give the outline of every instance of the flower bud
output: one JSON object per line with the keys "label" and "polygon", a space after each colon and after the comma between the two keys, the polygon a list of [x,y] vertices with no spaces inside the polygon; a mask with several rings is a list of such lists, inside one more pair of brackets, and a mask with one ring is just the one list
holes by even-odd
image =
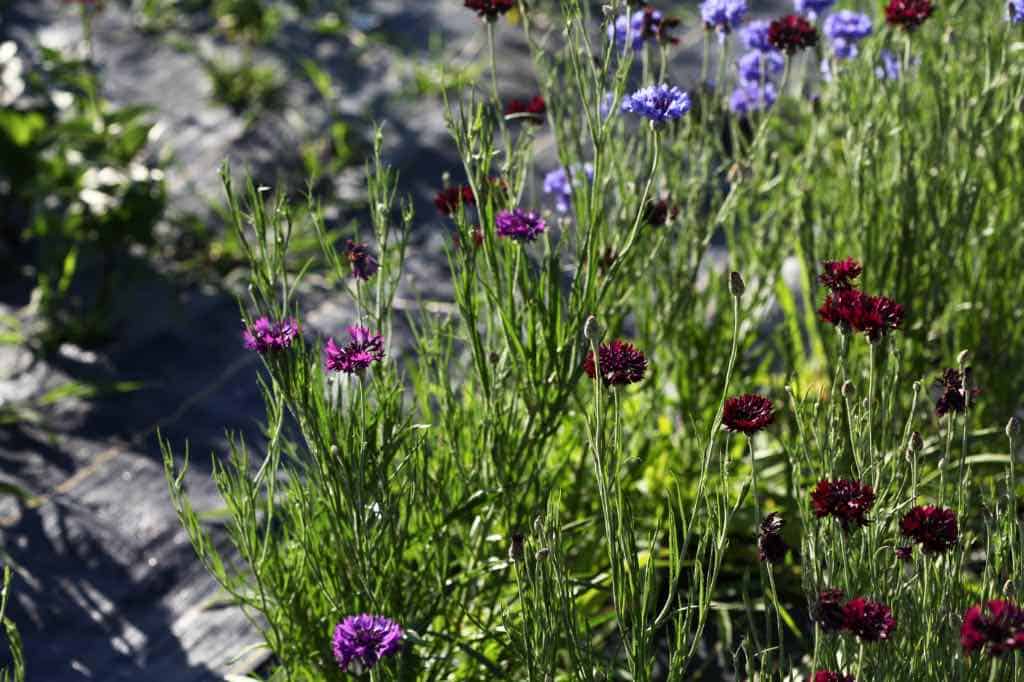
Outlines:
{"label": "flower bud", "polygon": [[1009,419],[1005,430],[1008,438],[1012,439],[1020,433],[1021,429],[1021,421],[1015,416]]}
{"label": "flower bud", "polygon": [[915,431],[911,434],[908,446],[911,452],[921,452],[924,446],[924,442],[920,432]]}
{"label": "flower bud", "polygon": [[589,341],[596,343],[600,342],[604,334],[604,330],[598,322],[595,316],[591,315],[585,321],[583,333],[585,338]]}
{"label": "flower bud", "polygon": [[524,549],[524,538],[523,534],[516,532],[511,535],[508,556],[510,562],[520,561],[523,557]]}
{"label": "flower bud", "polygon": [[970,350],[964,349],[958,354],[957,358],[958,366],[962,368],[966,364],[970,357]]}
{"label": "flower bud", "polygon": [[741,297],[745,290],[745,283],[740,273],[734,271],[730,273],[729,280],[729,290],[731,295],[735,297]]}
{"label": "flower bud", "polygon": [[550,554],[550,548],[546,547],[541,547],[535,554],[535,559],[539,561],[547,559]]}
{"label": "flower bud", "polygon": [[848,398],[852,397],[856,393],[854,384],[849,380],[845,380],[841,387],[841,393],[843,397]]}

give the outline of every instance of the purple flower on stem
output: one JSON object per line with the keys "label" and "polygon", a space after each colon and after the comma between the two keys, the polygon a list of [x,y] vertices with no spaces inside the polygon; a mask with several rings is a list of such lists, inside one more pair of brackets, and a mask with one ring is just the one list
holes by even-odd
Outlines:
{"label": "purple flower on stem", "polygon": [[741,85],[735,89],[730,97],[729,104],[731,111],[739,115],[743,116],[755,111],[771,108],[777,98],[777,90],[774,84],[767,81],[762,89],[757,83]]}
{"label": "purple flower on stem", "polygon": [[518,242],[533,242],[546,228],[545,221],[536,213],[517,208],[511,211],[504,210],[499,212],[495,218],[497,234],[502,237],[507,237]]}
{"label": "purple flower on stem", "polygon": [[841,10],[827,17],[823,26],[823,31],[831,42],[834,55],[841,60],[855,57],[858,53],[858,43],[870,35],[873,29],[872,21],[867,15],[847,10]]}
{"label": "purple flower on stem", "polygon": [[372,668],[381,660],[396,653],[400,648],[404,632],[399,625],[387,617],[367,614],[346,617],[335,627],[332,644],[332,648],[335,659],[343,672],[350,672],[357,675]]}
{"label": "purple flower on stem", "polygon": [[369,280],[378,270],[379,266],[378,262],[369,250],[366,244],[354,242],[353,240],[347,240],[346,247],[346,257],[352,269],[353,276],[364,281]]}
{"label": "purple flower on stem", "polygon": [[764,20],[756,20],[750,22],[740,29],[739,33],[741,42],[746,49],[767,52],[775,51],[768,40],[768,34],[770,25],[770,21]]}
{"label": "purple flower on stem", "polygon": [[614,23],[609,25],[607,31],[609,39],[614,41],[616,46],[624,49],[629,44],[635,52],[641,49],[646,41],[658,41],[676,44],[679,40],[668,35],[667,31],[679,25],[678,19],[665,18],[662,12],[647,6],[629,15],[624,14],[617,17]]}
{"label": "purple flower on stem", "polygon": [[1024,23],[1024,0],[1008,0],[1007,7],[1007,20],[1016,24]]}
{"label": "purple flower on stem", "polygon": [[797,13],[809,16],[812,20],[816,19],[817,15],[823,13],[835,4],[835,0],[794,0],[794,8]]}
{"label": "purple flower on stem", "polygon": [[770,563],[777,563],[783,560],[788,550],[788,546],[780,534],[784,524],[784,520],[780,514],[773,512],[763,519],[760,525],[758,541],[759,560]]}
{"label": "purple flower on stem", "polygon": [[298,334],[298,322],[293,318],[287,318],[276,322],[272,321],[265,315],[253,321],[243,332],[243,342],[246,349],[255,351],[262,354],[288,348]]}
{"label": "purple flower on stem", "polygon": [[727,34],[742,21],[748,11],[746,0],[704,0],[700,7],[702,19],[708,29],[714,29],[723,34]]}
{"label": "purple flower on stem", "polygon": [[[573,185],[579,183],[580,166],[576,164],[571,171],[566,168],[560,168],[546,174],[543,183],[543,190],[545,194],[554,194],[556,201],[556,210],[560,213],[568,213],[571,208]],[[582,169],[588,180],[593,180],[594,169],[592,165],[588,163],[583,165]]]}
{"label": "purple flower on stem", "polygon": [[901,73],[900,59],[891,50],[883,49],[880,52],[881,63],[875,69],[875,75],[880,80],[884,80],[895,81],[899,80]]}
{"label": "purple flower on stem", "polygon": [[383,359],[384,355],[382,336],[371,332],[366,328],[358,326],[353,326],[346,328],[351,340],[343,347],[338,345],[333,338],[328,338],[325,347],[325,368],[330,371],[362,375],[370,365]]}
{"label": "purple flower on stem", "polygon": [[604,384],[608,386],[624,385],[642,381],[648,365],[645,355],[633,345],[627,342],[619,340],[614,340],[609,343],[598,346],[597,363],[591,350],[584,360],[583,369],[590,378],[596,378],[599,372]]}
{"label": "purple flower on stem", "polygon": [[661,84],[641,89],[626,97],[621,104],[621,111],[635,113],[645,117],[656,124],[680,118],[691,109],[691,101],[689,95],[677,87]]}
{"label": "purple flower on stem", "polygon": [[770,81],[771,76],[781,73],[785,66],[785,60],[781,53],[774,50],[767,52],[752,50],[741,56],[737,62],[740,83],[744,86],[753,85],[759,87],[762,82]]}

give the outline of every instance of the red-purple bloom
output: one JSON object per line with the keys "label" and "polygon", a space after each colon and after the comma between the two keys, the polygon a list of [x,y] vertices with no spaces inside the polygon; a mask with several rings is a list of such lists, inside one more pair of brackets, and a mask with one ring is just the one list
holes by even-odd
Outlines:
{"label": "red-purple bloom", "polygon": [[528,100],[511,99],[506,106],[504,113],[506,118],[517,119],[523,119],[535,123],[542,123],[546,112],[546,102],[542,96],[537,95]]}
{"label": "red-purple bloom", "polygon": [[370,365],[383,359],[384,355],[382,336],[371,332],[366,328],[358,326],[352,326],[347,328],[351,341],[343,347],[336,344],[333,338],[328,338],[325,348],[325,366],[328,371],[343,372],[349,374],[362,374]]}
{"label": "red-purple bloom", "polygon": [[793,54],[803,49],[815,46],[818,41],[818,31],[808,20],[801,16],[790,14],[771,22],[768,33],[768,41],[770,45],[789,54]]}
{"label": "red-purple bloom", "polygon": [[464,5],[467,8],[476,11],[480,17],[493,22],[498,16],[511,10],[514,6],[516,0],[465,0]]}
{"label": "red-purple bloom", "polygon": [[875,500],[875,494],[872,487],[855,480],[838,479],[834,481],[821,479],[812,493],[811,498],[814,513],[819,518],[831,516],[839,521],[845,531],[849,531],[853,527],[861,527],[868,523],[867,515],[870,511]]}
{"label": "red-purple bloom", "polygon": [[861,641],[870,643],[887,640],[895,628],[896,622],[892,615],[891,609],[883,604],[862,597],[858,597],[847,602],[843,609],[844,622],[842,627],[858,637]]}
{"label": "red-purple bloom", "polygon": [[813,678],[813,682],[856,682],[855,678],[851,675],[845,675],[840,672],[823,670],[816,672]]}
{"label": "red-purple bloom", "polygon": [[901,27],[909,31],[918,27],[931,16],[935,8],[931,0],[891,0],[885,9],[886,21],[891,25]]}
{"label": "red-purple bloom", "polygon": [[449,187],[442,190],[435,196],[434,205],[441,214],[449,216],[456,212],[461,204],[471,205],[475,204],[475,197],[472,188],[468,185]]}
{"label": "red-purple bloom", "polygon": [[589,352],[584,361],[583,368],[590,378],[595,378],[599,369],[604,385],[611,386],[624,385],[638,382],[643,379],[648,364],[644,354],[631,344],[620,340],[614,340],[609,343],[599,345],[598,350],[598,368],[595,364],[593,351]]}
{"label": "red-purple bloom", "polygon": [[645,5],[641,11],[641,35],[643,39],[655,40],[661,44],[678,45],[679,38],[671,35],[670,31],[679,26],[681,22],[677,17],[664,17],[661,12],[655,9],[650,5]]}
{"label": "red-purple bloom", "polygon": [[832,291],[853,289],[852,281],[858,278],[862,273],[862,265],[851,257],[841,261],[823,261],[823,273],[818,277],[819,282]]}
{"label": "red-purple bloom", "polygon": [[784,519],[777,513],[773,512],[764,518],[760,524],[758,542],[759,560],[771,563],[777,563],[783,560],[789,547],[781,536],[781,531],[784,525]]}
{"label": "red-purple bloom", "polygon": [[265,315],[253,321],[243,332],[243,342],[246,349],[255,351],[262,354],[288,348],[298,334],[298,322],[293,318],[286,318],[279,321],[272,321]]}
{"label": "red-purple bloom", "polygon": [[727,431],[744,433],[750,435],[763,429],[774,421],[774,413],[772,401],[764,396],[753,394],[747,394],[727,399],[723,407],[722,422]]}
{"label": "red-purple bloom", "polygon": [[843,610],[845,599],[845,593],[839,589],[827,589],[819,593],[818,601],[811,608],[811,618],[826,632],[838,632],[843,628],[844,620]]}
{"label": "red-purple bloom", "polygon": [[898,546],[894,548],[894,553],[898,559],[904,562],[908,562],[911,560],[913,547],[909,545],[907,546]]}
{"label": "red-purple bloom", "polygon": [[546,228],[545,221],[536,213],[517,208],[511,211],[504,210],[499,212],[495,219],[497,235],[507,237],[519,242],[533,242]]}
{"label": "red-purple bloom", "polygon": [[357,675],[372,668],[382,659],[396,653],[400,648],[404,632],[399,625],[387,617],[369,614],[362,614],[347,617],[338,623],[334,631],[332,646],[334,657],[343,672],[350,672]]}
{"label": "red-purple bloom", "polygon": [[677,218],[679,211],[679,206],[670,203],[671,197],[655,201],[653,199],[648,201],[644,208],[642,218],[644,223],[653,227],[660,227]]}
{"label": "red-purple bloom", "polygon": [[999,656],[1008,651],[1024,650],[1024,610],[1012,602],[1001,600],[990,600],[984,607],[980,604],[973,606],[966,611],[961,629],[961,643],[965,651],[969,654],[979,651],[987,646],[990,655]]}
{"label": "red-purple bloom", "polygon": [[940,396],[936,399],[935,413],[939,418],[951,412],[963,414],[981,392],[978,388],[964,386],[970,383],[971,373],[969,366],[962,371],[955,369],[946,369],[942,377],[934,382]]}
{"label": "red-purple bloom", "polygon": [[956,513],[953,509],[929,506],[915,506],[900,520],[900,528],[902,535],[921,545],[923,554],[939,554],[944,553],[954,547],[958,540],[958,526]]}
{"label": "red-purple bloom", "polygon": [[845,329],[864,333],[872,342],[877,341],[891,331],[899,328],[904,318],[904,307],[884,296],[870,296],[856,289],[841,289],[831,292],[818,312],[822,320]]}
{"label": "red-purple bloom", "polygon": [[352,269],[353,276],[364,281],[368,280],[378,271],[379,265],[377,261],[368,248],[366,244],[355,242],[352,240],[347,240],[346,247],[346,257]]}

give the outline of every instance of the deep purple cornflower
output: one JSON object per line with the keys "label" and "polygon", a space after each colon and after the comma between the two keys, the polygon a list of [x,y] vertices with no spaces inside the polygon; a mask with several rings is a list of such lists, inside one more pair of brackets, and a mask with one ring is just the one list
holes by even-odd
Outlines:
{"label": "deep purple cornflower", "polygon": [[842,630],[844,622],[843,609],[845,602],[845,595],[842,590],[832,588],[820,592],[817,601],[811,606],[811,618],[826,632],[833,633]]}
{"label": "deep purple cornflower", "polygon": [[845,531],[849,531],[853,527],[865,526],[869,521],[867,517],[875,501],[875,494],[872,487],[856,480],[836,479],[838,480],[821,479],[812,493],[811,498],[814,513],[819,518],[830,516],[837,519]]}
{"label": "deep purple cornflower", "polygon": [[881,603],[860,596],[847,602],[843,608],[843,615],[844,619],[843,628],[855,635],[863,642],[872,643],[889,639],[896,625],[896,622],[889,607]]}
{"label": "deep purple cornflower", "polygon": [[737,60],[737,65],[740,83],[745,86],[752,85],[758,88],[762,82],[769,81],[771,77],[784,71],[785,61],[781,53],[775,50],[765,52],[757,50],[750,50]]}
{"label": "deep purple cornflower", "polygon": [[790,14],[772,21],[769,27],[768,39],[770,44],[777,49],[791,55],[801,50],[815,46],[818,41],[818,31],[805,17]]}
{"label": "deep purple cornflower", "polygon": [[723,405],[722,422],[725,429],[731,432],[743,433],[749,436],[765,428],[774,421],[774,413],[772,401],[765,396],[754,394],[744,394],[744,395],[728,398]]}
{"label": "deep purple cornflower", "polygon": [[822,670],[816,672],[813,678],[813,682],[856,682],[855,678],[851,675],[845,675],[840,672]]}
{"label": "deep purple cornflower", "polygon": [[463,204],[470,205],[475,204],[475,197],[472,188],[468,185],[457,186],[449,187],[442,190],[435,196],[434,204],[438,211],[443,215],[449,216],[458,211],[459,206]]}
{"label": "deep purple cornflower", "polygon": [[504,113],[506,119],[514,120],[523,119],[529,122],[538,124],[543,123],[546,112],[546,103],[544,99],[541,95],[537,95],[528,100],[513,99],[509,101],[505,108]]}
{"label": "deep purple cornflower", "polygon": [[262,316],[251,323],[243,332],[243,342],[246,349],[255,351],[261,354],[285,349],[289,347],[298,334],[298,322],[293,318],[286,318],[279,321],[272,321],[267,316]]}
{"label": "deep purple cornflower", "polygon": [[635,113],[645,117],[657,125],[667,121],[679,119],[691,109],[691,101],[689,95],[677,87],[661,84],[641,89],[624,98],[621,107],[621,111]]}
{"label": "deep purple cornflower", "polygon": [[796,13],[806,15],[812,20],[816,19],[818,15],[823,13],[829,9],[835,4],[835,0],[794,0],[794,8]]}
{"label": "deep purple cornflower", "polygon": [[748,10],[746,0],[704,0],[701,4],[700,8],[703,21],[708,30],[716,30],[722,34],[726,34],[742,22]]}
{"label": "deep purple cornflower", "polygon": [[1024,610],[1012,602],[1003,600],[991,600],[984,605],[978,604],[971,607],[965,612],[961,629],[961,644],[967,654],[972,654],[987,647],[989,654],[997,657],[1007,652],[1024,650]]}
{"label": "deep purple cornflower", "polygon": [[887,48],[883,48],[879,54],[881,62],[875,69],[876,78],[883,80],[895,81],[899,80],[901,73],[900,59],[897,55]]}
{"label": "deep purple cornflower", "polygon": [[831,292],[818,312],[822,320],[846,330],[864,333],[874,343],[901,326],[905,314],[903,306],[885,297],[868,295],[856,289],[844,289]]}
{"label": "deep purple cornflower", "polygon": [[351,341],[343,347],[336,344],[333,338],[328,338],[325,347],[325,369],[331,371],[362,375],[370,365],[384,358],[383,340],[379,334],[375,334],[366,328],[358,326],[351,326],[346,329]]}
{"label": "deep purple cornflower", "polygon": [[770,26],[770,22],[766,20],[754,20],[742,27],[739,32],[740,40],[743,46],[748,50],[756,50],[764,52],[775,51],[768,41],[768,34]]}
{"label": "deep purple cornflower", "polygon": [[350,672],[357,675],[372,668],[383,659],[397,653],[400,648],[404,634],[403,629],[394,621],[384,616],[365,614],[346,617],[335,627],[332,644],[334,657],[343,672]]}
{"label": "deep purple cornflower", "polygon": [[887,23],[893,26],[902,28],[908,31],[914,30],[926,21],[933,13],[935,8],[931,0],[891,0],[885,10]]}
{"label": "deep purple cornflower", "polygon": [[763,89],[758,83],[741,84],[731,93],[729,101],[730,110],[737,115],[745,116],[753,112],[770,108],[777,99],[777,89],[773,82],[765,82]]}
{"label": "deep purple cornflower", "polygon": [[671,197],[667,197],[659,200],[648,200],[643,210],[642,220],[646,224],[653,227],[661,227],[674,220],[678,217],[679,207],[671,202]]}
{"label": "deep purple cornflower", "polygon": [[831,42],[833,53],[838,59],[849,59],[858,55],[858,43],[870,35],[873,29],[872,21],[866,14],[845,10],[841,10],[828,16],[825,20],[823,26],[823,31]]}
{"label": "deep purple cornflower", "polygon": [[1024,0],[1008,0],[1007,5],[1007,20],[1015,24],[1024,23]]}
{"label": "deep purple cornflower", "polygon": [[956,513],[953,509],[929,506],[917,506],[909,510],[900,521],[901,534],[906,537],[921,545],[922,552],[927,555],[945,553],[954,547],[958,541],[958,526]]}
{"label": "deep purple cornflower", "polygon": [[354,242],[353,240],[347,240],[346,245],[346,257],[352,269],[353,276],[364,281],[369,280],[378,271],[379,267],[378,262],[369,250],[366,244]]}
{"label": "deep purple cornflower", "polygon": [[935,409],[936,416],[941,417],[949,413],[963,414],[973,403],[975,398],[981,394],[981,389],[969,385],[972,374],[968,366],[963,371],[956,369],[945,369],[941,378],[936,380],[934,384],[935,388],[938,393]]}
{"label": "deep purple cornflower", "polygon": [[772,563],[782,562],[789,548],[781,535],[781,531],[784,525],[784,520],[780,514],[773,512],[764,518],[759,526],[758,545],[758,554],[761,561]]}
{"label": "deep purple cornflower", "polygon": [[[564,167],[551,171],[545,175],[543,183],[543,190],[545,194],[553,194],[556,202],[556,210],[560,213],[566,213],[571,210],[572,204],[573,185],[580,182],[580,167],[577,163],[571,171]],[[583,175],[592,182],[594,171],[592,164],[588,163],[582,165]]]}
{"label": "deep purple cornflower", "polygon": [[515,4],[515,0],[465,0],[463,5],[467,8],[476,11],[479,16],[484,19],[490,21],[495,21],[499,15],[504,14],[512,9]]}
{"label": "deep purple cornflower", "polygon": [[536,213],[517,208],[511,211],[505,210],[499,212],[495,218],[497,234],[502,237],[507,237],[518,242],[533,242],[546,228],[545,221]]}
{"label": "deep purple cornflower", "polygon": [[646,371],[648,363],[643,353],[630,343],[619,340],[614,340],[609,343],[599,345],[598,350],[598,363],[599,367],[595,367],[595,363],[593,351],[588,352],[583,364],[583,368],[587,375],[594,379],[599,369],[604,384],[608,386],[615,386],[636,383],[642,380]]}
{"label": "deep purple cornflower", "polygon": [[817,280],[824,286],[833,291],[851,289],[853,288],[853,280],[857,279],[863,272],[862,265],[852,257],[839,261],[822,261],[822,271]]}

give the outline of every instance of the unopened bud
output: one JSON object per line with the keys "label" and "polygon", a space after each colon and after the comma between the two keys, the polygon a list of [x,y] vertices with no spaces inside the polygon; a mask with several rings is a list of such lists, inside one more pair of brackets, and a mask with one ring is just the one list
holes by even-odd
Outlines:
{"label": "unopened bud", "polygon": [[729,280],[729,290],[731,295],[735,297],[742,296],[745,290],[745,283],[740,273],[734,271],[730,273]]}
{"label": "unopened bud", "polygon": [[854,384],[849,380],[845,380],[841,387],[841,393],[843,397],[847,398],[851,397],[856,393]]}
{"label": "unopened bud", "polygon": [[964,367],[969,359],[970,357],[970,351],[966,349],[960,352],[957,357],[957,362],[959,367]]}
{"label": "unopened bud", "polygon": [[1014,586],[1012,580],[1008,580],[1004,583],[1002,591],[1004,595],[1009,596],[1014,596]]}
{"label": "unopened bud", "polygon": [[920,395],[922,389],[922,385],[920,381],[915,381],[913,384],[913,390],[915,394],[915,398],[916,397]]}
{"label": "unopened bud", "polygon": [[535,554],[535,559],[539,561],[547,559],[550,554],[550,548],[546,547],[541,547]]}
{"label": "unopened bud", "polygon": [[510,544],[508,554],[509,561],[514,562],[519,561],[523,558],[524,546],[524,536],[520,533],[512,533],[510,540]]}
{"label": "unopened bud", "polygon": [[584,326],[584,336],[587,340],[598,344],[604,336],[604,330],[598,322],[595,316],[591,315],[586,320]]}
{"label": "unopened bud", "polygon": [[919,432],[915,431],[910,435],[909,446],[910,452],[920,452],[923,450],[924,444],[923,438]]}
{"label": "unopened bud", "polygon": [[1014,416],[1009,419],[1006,428],[1006,434],[1008,438],[1012,439],[1021,432],[1021,420]]}

